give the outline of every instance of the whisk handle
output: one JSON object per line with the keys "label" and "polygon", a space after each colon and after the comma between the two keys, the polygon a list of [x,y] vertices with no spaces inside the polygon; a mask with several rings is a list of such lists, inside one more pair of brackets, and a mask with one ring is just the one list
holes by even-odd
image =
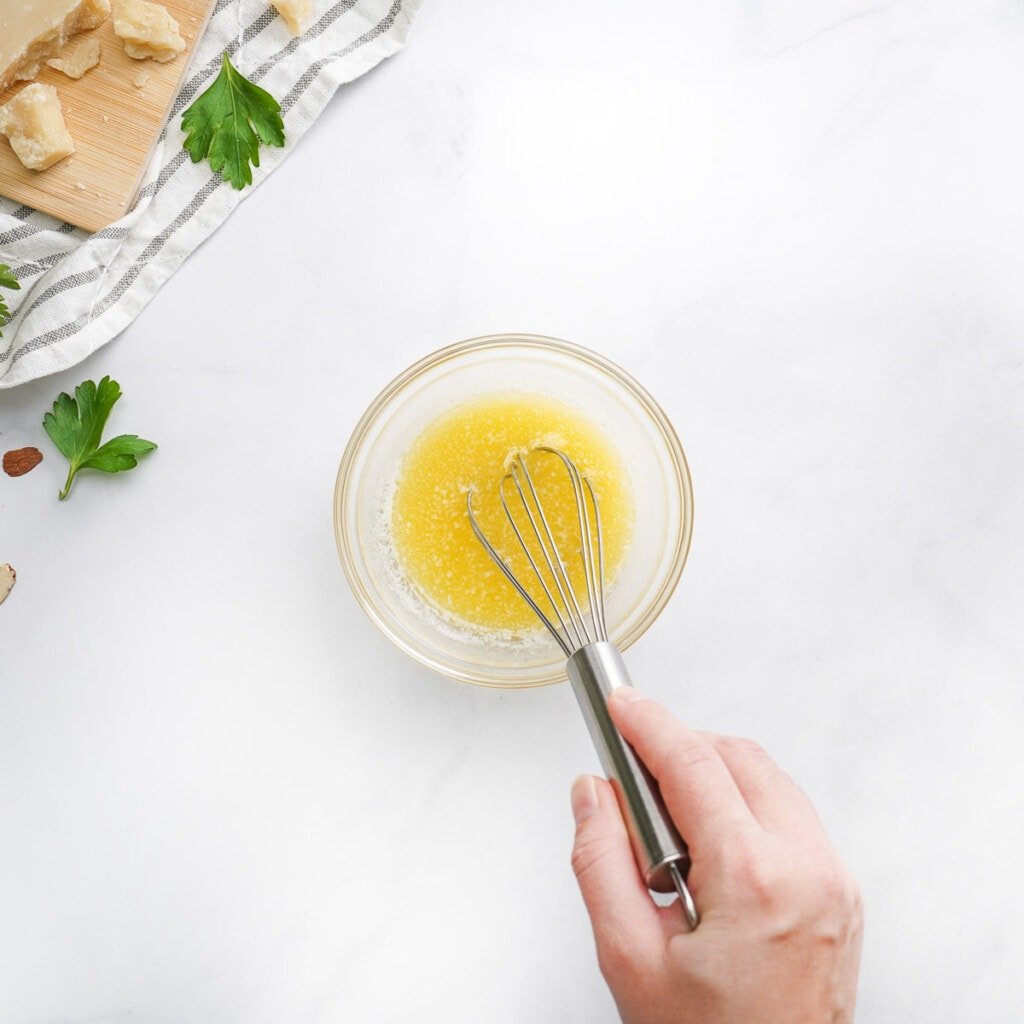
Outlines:
{"label": "whisk handle", "polygon": [[632,685],[620,652],[610,642],[599,642],[583,646],[568,659],[566,670],[605,772],[615,791],[631,840],[637,863],[648,887],[657,891],[678,890],[692,928],[697,925],[697,913],[684,882],[690,865],[687,847],[667,813],[657,783],[612,722],[607,706],[607,698],[616,687]]}

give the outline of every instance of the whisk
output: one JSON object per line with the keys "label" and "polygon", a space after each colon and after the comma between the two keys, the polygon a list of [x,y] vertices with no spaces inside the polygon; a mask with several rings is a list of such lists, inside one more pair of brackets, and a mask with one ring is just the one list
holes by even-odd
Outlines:
{"label": "whisk", "polygon": [[[607,697],[615,688],[632,684],[619,650],[609,641],[605,611],[605,567],[599,506],[592,483],[563,451],[544,445],[514,455],[499,488],[500,502],[539,587],[540,602],[514,573],[480,527],[474,512],[472,488],[467,496],[467,514],[475,535],[497,566],[551,634],[567,658],[567,672],[605,772],[611,782],[627,826],[637,863],[649,889],[658,891],[676,890],[690,929],[698,927],[699,915],[686,881],[690,863],[687,847],[668,815],[655,780],[614,725],[607,709]],[[554,535],[527,463],[537,457],[557,457],[569,475],[578,523],[580,564],[576,584]]]}

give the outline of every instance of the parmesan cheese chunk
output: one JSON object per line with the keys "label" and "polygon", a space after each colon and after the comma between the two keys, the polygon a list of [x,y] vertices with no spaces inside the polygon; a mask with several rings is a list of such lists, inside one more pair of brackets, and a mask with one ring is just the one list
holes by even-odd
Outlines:
{"label": "parmesan cheese chunk", "polygon": [[101,48],[99,40],[93,36],[72,43],[64,53],[58,58],[48,60],[46,64],[73,79],[80,79],[100,62]]}
{"label": "parmesan cheese chunk", "polygon": [[47,59],[57,55],[75,33],[95,28],[105,20],[110,12],[110,0],[0,0],[0,93],[16,81],[34,79]]}
{"label": "parmesan cheese chunk", "polygon": [[286,22],[292,34],[297,36],[303,33],[313,13],[314,7],[313,0],[272,0],[272,4]]}
{"label": "parmesan cheese chunk", "polygon": [[6,563],[0,566],[0,603],[3,603],[11,591],[16,580],[16,572],[10,564]]}
{"label": "parmesan cheese chunk", "polygon": [[114,32],[122,40],[127,56],[140,60],[150,58],[159,62],[171,61],[186,48],[186,42],[180,33],[178,23],[162,5],[144,0],[115,0],[114,19]]}
{"label": "parmesan cheese chunk", "polygon": [[0,107],[0,133],[7,136],[13,150],[25,167],[34,170],[43,170],[75,152],[75,147],[64,121],[62,107],[57,91],[53,86],[40,83],[33,83],[20,90],[8,103]]}

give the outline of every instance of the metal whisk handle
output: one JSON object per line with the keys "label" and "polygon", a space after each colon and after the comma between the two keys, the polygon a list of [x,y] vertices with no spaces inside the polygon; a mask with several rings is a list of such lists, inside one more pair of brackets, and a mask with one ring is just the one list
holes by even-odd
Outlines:
{"label": "metal whisk handle", "polygon": [[668,892],[676,889],[691,929],[699,924],[699,916],[685,881],[690,864],[687,847],[667,813],[657,783],[612,722],[607,706],[607,698],[616,687],[632,685],[625,665],[617,648],[609,642],[599,641],[582,647],[570,656],[567,663],[568,675],[604,770],[615,791],[631,840],[637,863],[649,889]]}

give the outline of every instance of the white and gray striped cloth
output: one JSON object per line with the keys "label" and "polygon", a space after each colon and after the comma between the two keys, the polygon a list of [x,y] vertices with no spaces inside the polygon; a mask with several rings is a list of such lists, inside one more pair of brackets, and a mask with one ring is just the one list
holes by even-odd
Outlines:
{"label": "white and gray striped cloth", "polygon": [[294,40],[266,0],[219,0],[150,163],[135,208],[117,223],[92,235],[0,197],[0,262],[11,266],[23,289],[5,294],[13,314],[0,342],[0,388],[7,388],[70,367],[118,335],[135,318],[186,257],[217,228],[248,193],[232,189],[204,163],[194,165],[182,148],[181,112],[218,74],[222,52],[227,49],[238,69],[281,100],[289,142],[284,149],[264,149],[254,175],[254,187],[272,173],[314,121],[339,86],[364,73],[404,46],[412,18],[422,0],[334,0],[319,4],[316,20],[304,35]]}

